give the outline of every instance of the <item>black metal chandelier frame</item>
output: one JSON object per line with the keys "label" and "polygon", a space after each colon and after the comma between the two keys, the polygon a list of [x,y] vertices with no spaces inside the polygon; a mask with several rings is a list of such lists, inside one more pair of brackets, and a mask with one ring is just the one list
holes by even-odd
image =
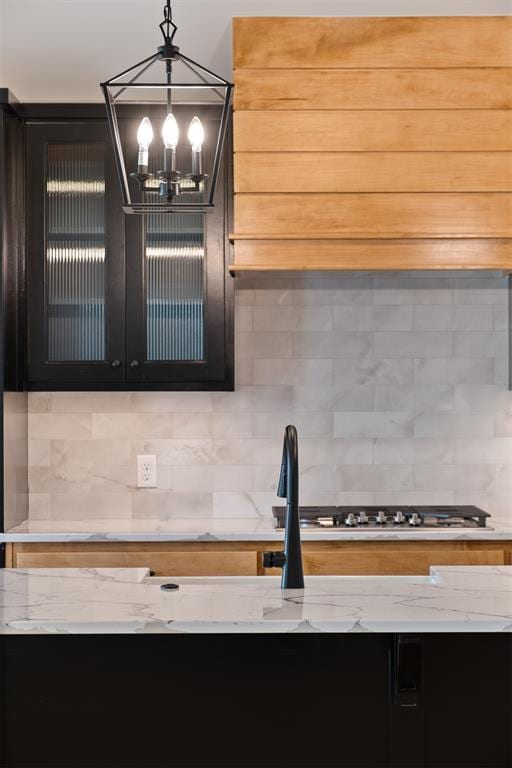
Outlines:
{"label": "black metal chandelier frame", "polygon": [[[105,100],[108,121],[122,194],[123,208],[126,213],[176,212],[205,212],[214,207],[214,198],[229,119],[233,84],[183,54],[173,42],[177,29],[172,17],[171,0],[167,0],[163,10],[164,18],[159,26],[165,42],[158,48],[156,53],[100,84]],[[134,100],[118,102],[127,89],[166,90],[167,115],[172,114],[173,101],[172,97],[173,91],[201,89],[211,89],[222,102],[222,108],[211,174],[204,173],[200,160],[189,174],[175,169],[165,148],[163,168],[152,174],[147,167],[138,167],[137,172],[127,172],[116,107],[119,103],[140,105],[148,102]],[[142,76],[157,60],[165,63],[165,82],[139,82]],[[172,82],[172,70],[174,62],[181,62],[190,73],[196,78],[196,82],[186,83]],[[130,189],[129,176],[137,182],[141,195],[158,197],[158,201],[133,201]],[[204,193],[206,188],[208,193],[204,200],[187,203],[179,201],[182,195]]]}

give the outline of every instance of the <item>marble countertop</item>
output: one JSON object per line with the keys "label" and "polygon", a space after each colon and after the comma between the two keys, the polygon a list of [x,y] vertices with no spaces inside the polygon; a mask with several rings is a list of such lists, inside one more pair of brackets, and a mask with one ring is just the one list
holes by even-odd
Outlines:
{"label": "marble countertop", "polygon": [[92,634],[163,633],[410,632],[512,632],[512,566],[490,567],[432,567],[429,576],[339,577],[306,577],[304,590],[281,591],[279,577],[245,577],[175,578],[180,587],[177,591],[162,591],[160,587],[167,579],[149,577],[147,569],[5,569],[0,572],[0,634],[38,634],[55,633]]}
{"label": "marble countertop", "polygon": [[[270,516],[265,518],[177,518],[166,520],[144,519],[92,519],[84,521],[26,521],[0,535],[0,542],[66,542],[138,541],[143,542],[178,541],[283,541],[284,531],[273,528],[273,520]],[[401,529],[391,528],[385,531],[366,529],[331,529],[301,530],[302,541],[358,540],[512,540],[512,522],[507,525],[494,522],[491,528],[455,529],[450,530],[414,529],[407,527]]]}

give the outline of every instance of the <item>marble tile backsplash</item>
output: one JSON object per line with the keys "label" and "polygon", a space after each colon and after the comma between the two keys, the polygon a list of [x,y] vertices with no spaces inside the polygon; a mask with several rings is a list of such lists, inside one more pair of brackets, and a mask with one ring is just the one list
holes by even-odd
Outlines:
{"label": "marble tile backsplash", "polygon": [[[241,517],[270,515],[275,496],[283,429],[290,422],[299,429],[302,503],[475,503],[503,520],[512,518],[512,395],[508,390],[508,280],[497,273],[416,273],[337,273],[239,278],[236,285],[236,392],[211,393],[29,393],[29,467],[30,517],[55,519],[145,517]],[[158,489],[136,490],[136,454],[153,452],[158,458]]]}
{"label": "marble tile backsplash", "polygon": [[4,495],[3,504],[4,522],[6,529],[13,527],[26,520],[29,512],[28,471],[28,400],[26,392],[3,392],[3,430],[4,480]]}

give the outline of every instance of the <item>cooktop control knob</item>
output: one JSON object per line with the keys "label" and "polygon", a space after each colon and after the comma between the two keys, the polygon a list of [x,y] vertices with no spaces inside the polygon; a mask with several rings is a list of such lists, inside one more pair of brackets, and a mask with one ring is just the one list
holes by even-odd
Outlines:
{"label": "cooktop control knob", "polygon": [[394,523],[397,524],[403,524],[405,521],[405,517],[402,511],[400,510],[399,510],[395,513],[394,518]]}
{"label": "cooktop control knob", "polygon": [[359,524],[368,524],[368,517],[365,511],[360,511],[358,515],[357,520]]}
{"label": "cooktop control knob", "polygon": [[355,516],[353,513],[349,513],[346,518],[345,521],[345,525],[351,527],[353,527],[357,525],[357,521]]}
{"label": "cooktop control knob", "polygon": [[387,520],[386,515],[384,511],[378,511],[377,514],[376,519],[376,523],[379,525],[383,525],[387,523]]}
{"label": "cooktop control knob", "polygon": [[421,525],[421,519],[418,513],[417,512],[413,512],[409,520],[409,525],[412,526],[417,526]]}

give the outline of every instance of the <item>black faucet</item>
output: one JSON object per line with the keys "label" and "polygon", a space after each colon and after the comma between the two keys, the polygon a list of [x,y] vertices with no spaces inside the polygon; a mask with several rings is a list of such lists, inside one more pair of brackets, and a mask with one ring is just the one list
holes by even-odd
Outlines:
{"label": "black faucet", "polygon": [[299,477],[298,454],[298,438],[295,426],[289,425],[285,430],[282,460],[277,495],[287,499],[285,529],[284,552],[270,552],[264,553],[264,567],[283,567],[281,589],[304,589],[304,583],[299,518]]}

